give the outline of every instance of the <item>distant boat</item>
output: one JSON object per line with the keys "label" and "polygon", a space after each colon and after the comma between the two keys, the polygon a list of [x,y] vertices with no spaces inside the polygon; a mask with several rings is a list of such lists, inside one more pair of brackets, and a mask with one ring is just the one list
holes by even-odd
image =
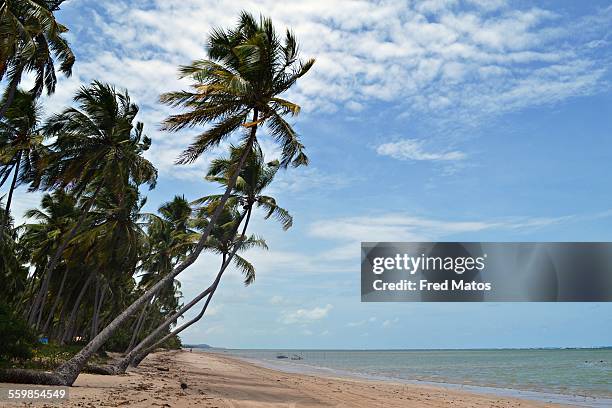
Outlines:
{"label": "distant boat", "polygon": [[295,354],[291,356],[291,360],[303,360],[303,357],[299,355]]}
{"label": "distant boat", "polygon": [[280,354],[275,357],[278,359],[285,359],[289,358],[289,357],[285,355]]}

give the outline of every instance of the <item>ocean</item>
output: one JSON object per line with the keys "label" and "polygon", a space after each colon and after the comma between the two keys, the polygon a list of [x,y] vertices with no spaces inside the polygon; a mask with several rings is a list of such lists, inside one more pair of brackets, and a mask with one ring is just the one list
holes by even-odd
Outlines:
{"label": "ocean", "polygon": [[212,349],[207,351],[232,355],[268,367],[284,371],[311,374],[326,374],[330,376],[351,376],[389,381],[431,383],[481,392],[491,392],[499,395],[514,396],[553,402],[562,402],[594,407],[612,407],[612,349],[505,349],[483,350],[366,350],[361,351],[335,350],[270,350]]}

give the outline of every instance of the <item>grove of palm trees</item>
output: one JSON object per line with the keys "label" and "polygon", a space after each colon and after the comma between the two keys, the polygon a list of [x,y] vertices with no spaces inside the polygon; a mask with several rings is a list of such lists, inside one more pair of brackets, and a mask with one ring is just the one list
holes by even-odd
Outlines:
{"label": "grove of palm trees", "polygon": [[[246,251],[252,248],[267,248],[265,239],[249,228],[254,215],[275,219],[285,231],[292,226],[292,216],[265,192],[279,171],[308,164],[305,148],[288,118],[299,115],[300,107],[283,96],[313,66],[314,60],[300,60],[297,40],[290,31],[279,33],[270,19],[242,12],[233,27],[211,28],[210,34],[203,32],[207,53],[197,60],[177,68],[181,78],[191,83],[189,88],[160,95],[158,102],[173,110],[162,124],[139,122],[139,105],[120,85],[95,80],[80,87],[69,106],[45,106],[40,97],[43,91],[52,94],[78,63],[67,41],[67,28],[57,21],[55,14],[64,1],[4,0],[0,2],[0,189],[0,382],[71,385],[82,371],[116,375],[137,364],[158,347],[180,348],[179,334],[203,318],[228,268],[242,272],[245,286],[255,283],[256,265],[250,264]],[[156,187],[159,171],[146,154],[153,142],[146,130],[161,128],[169,138],[176,132],[193,135],[174,165],[181,166],[204,158],[212,160],[207,174],[202,174],[202,181],[218,188],[218,194],[207,195],[191,202],[178,190],[152,213],[144,210],[148,192]],[[198,296],[190,300],[182,297],[180,275],[202,256],[206,270]],[[17,195],[41,193],[41,203],[25,212],[24,222],[17,222],[12,205]],[[266,159],[259,143],[264,138],[271,139],[281,151],[279,160]],[[195,318],[182,323],[179,319],[192,308],[199,311]],[[225,155],[210,158],[212,151],[220,146],[228,147]],[[108,358],[112,351],[120,358]]]}

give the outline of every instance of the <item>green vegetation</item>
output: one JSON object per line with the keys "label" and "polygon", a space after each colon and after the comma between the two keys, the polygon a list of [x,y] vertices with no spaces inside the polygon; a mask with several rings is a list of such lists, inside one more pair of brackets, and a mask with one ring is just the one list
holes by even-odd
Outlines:
{"label": "green vegetation", "polygon": [[3,339],[0,343],[0,364],[11,363],[17,361],[19,362],[33,357],[37,339],[30,328],[25,321],[13,313],[6,304],[0,303],[0,339]]}
{"label": "green vegetation", "polygon": [[[298,115],[300,107],[280,96],[311,68],[315,60],[300,61],[296,39],[290,31],[279,37],[270,19],[242,13],[234,29],[215,29],[209,37],[206,57],[180,68],[180,75],[192,82],[191,90],[166,93],[159,100],[180,111],[164,120],[163,129],[172,132],[204,126],[177,160],[177,165],[191,163],[223,143],[229,147],[229,156],[213,159],[206,178],[224,191],[189,203],[181,194],[170,198],[153,214],[143,212],[146,191],[155,188],[158,175],[156,167],[143,156],[153,142],[145,133],[145,125],[137,120],[138,108],[126,91],[98,81],[81,87],[74,96],[72,105],[45,119],[38,99],[43,88],[52,93],[56,85],[54,61],[60,63],[59,70],[69,76],[75,58],[62,35],[68,30],[56,21],[53,14],[63,1],[12,1],[0,2],[0,80],[6,77],[6,85],[0,105],[0,186],[9,191],[0,203],[0,301],[0,367],[0,381],[71,385],[82,370],[110,362],[106,352],[124,353],[116,365],[93,370],[110,374],[124,371],[129,364],[136,365],[156,347],[180,348],[178,334],[203,317],[228,265],[242,272],[246,286],[255,282],[255,268],[240,252],[253,247],[268,248],[262,238],[246,232],[255,209],[260,208],[264,217],[277,219],[285,230],[292,226],[292,216],[264,192],[280,169],[308,164],[302,142],[285,117]],[[178,275],[195,262],[202,251],[218,255],[220,262],[216,278],[195,298],[183,304]],[[39,207],[28,210],[24,225],[15,226],[10,207],[20,184],[32,191],[44,191]],[[264,128],[280,146],[281,158],[267,163],[260,149],[258,130]],[[197,318],[175,329],[177,318],[203,300],[203,307]],[[36,73],[35,87],[28,91],[18,88],[23,73]],[[54,371],[50,373],[14,371],[14,367]]]}

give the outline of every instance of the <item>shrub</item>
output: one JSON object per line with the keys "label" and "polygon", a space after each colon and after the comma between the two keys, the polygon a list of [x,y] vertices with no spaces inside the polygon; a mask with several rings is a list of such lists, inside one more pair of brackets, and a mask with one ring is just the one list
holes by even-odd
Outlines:
{"label": "shrub", "polygon": [[6,362],[14,360],[26,360],[32,357],[34,348],[37,347],[37,338],[25,321],[10,310],[6,304],[0,303],[0,361]]}
{"label": "shrub", "polygon": [[172,336],[159,346],[168,349],[179,349],[182,347],[182,343],[179,337],[177,336]]}
{"label": "shrub", "polygon": [[132,331],[124,328],[121,328],[116,331],[108,341],[104,344],[103,348],[105,351],[116,352],[124,352],[129,345],[132,335]]}

